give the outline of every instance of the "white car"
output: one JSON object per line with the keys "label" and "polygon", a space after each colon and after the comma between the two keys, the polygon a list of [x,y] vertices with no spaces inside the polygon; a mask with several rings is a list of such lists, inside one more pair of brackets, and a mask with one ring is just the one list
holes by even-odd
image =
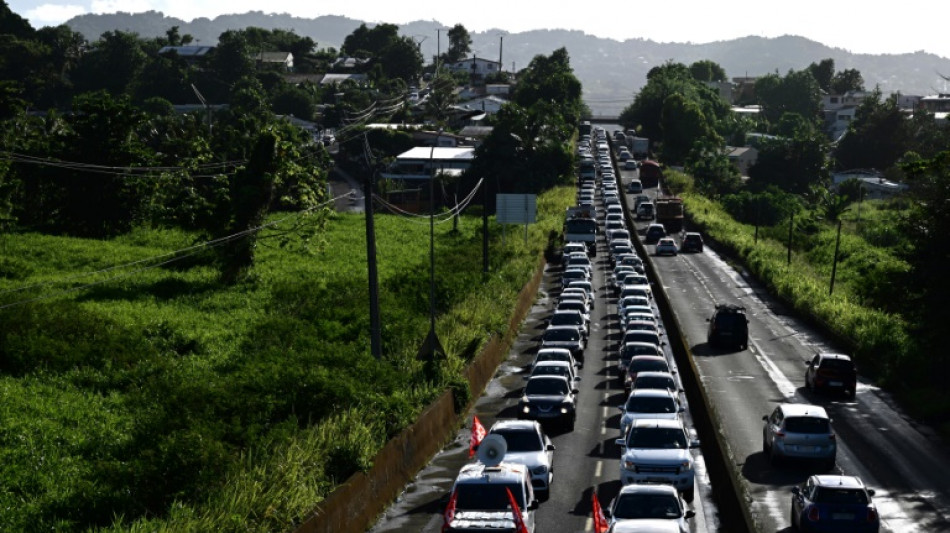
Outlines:
{"label": "white car", "polygon": [[505,489],[510,489],[519,507],[529,533],[533,533],[535,529],[534,511],[538,508],[538,501],[534,493],[531,476],[527,467],[521,464],[504,462],[496,466],[489,467],[477,461],[462,467],[451,490],[456,502],[455,511],[449,524],[450,530],[454,532],[473,532],[495,527],[501,521],[511,523],[514,515],[510,509],[510,500]]}
{"label": "white car", "polygon": [[655,255],[659,256],[662,255],[677,255],[678,250],[677,246],[675,242],[672,238],[660,238],[655,247]]}
{"label": "white car", "polygon": [[548,361],[564,361],[576,366],[580,366],[576,359],[571,354],[569,350],[562,348],[544,348],[539,350],[530,368],[529,372],[532,371],[535,365]]}
{"label": "white car", "polygon": [[672,485],[683,494],[685,501],[693,501],[695,474],[693,458],[690,450],[699,447],[699,440],[690,438],[681,420],[645,418],[636,420],[630,427],[625,438],[617,439],[616,443],[624,449],[620,462],[620,480],[624,486],[639,483],[666,483]]}
{"label": "white car", "polygon": [[616,533],[641,531],[639,532],[684,533],[690,531],[686,520],[695,516],[695,511],[689,510],[675,488],[668,485],[646,484],[638,484],[624,486],[605,511],[608,516],[612,532]]}
{"label": "white car", "polygon": [[[632,390],[624,404],[617,407],[621,411],[620,432],[621,438],[625,435],[628,428],[639,418],[653,418],[676,419],[684,410],[675,393],[668,390],[643,388]],[[641,374],[649,374],[645,372]]]}
{"label": "white car", "polygon": [[506,420],[497,420],[492,426],[488,433],[502,436],[506,441],[507,449],[504,459],[504,463],[524,465],[530,473],[532,486],[541,498],[547,498],[550,493],[550,484],[553,479],[553,454],[555,447],[538,422],[529,420]]}

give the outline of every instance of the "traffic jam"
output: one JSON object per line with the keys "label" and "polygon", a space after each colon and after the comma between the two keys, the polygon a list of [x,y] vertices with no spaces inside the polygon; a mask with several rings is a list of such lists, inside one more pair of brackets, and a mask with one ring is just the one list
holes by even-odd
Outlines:
{"label": "traffic jam", "polygon": [[[705,251],[701,234],[684,231],[682,200],[662,195],[649,160],[636,160],[621,138],[609,139],[603,128],[592,128],[579,142],[577,202],[565,211],[564,242],[558,262],[548,263],[539,296],[509,356],[476,404],[471,425],[440,453],[371,531],[511,532],[703,532],[724,530],[680,374],[654,296],[655,284],[647,277],[644,259],[663,270],[663,256]],[[835,475],[837,443],[830,416],[820,405],[782,402],[761,419],[762,449],[771,464],[811,462],[822,471],[784,491],[781,513],[799,531],[880,531],[881,521],[872,498],[876,493],[855,476]],[[707,345],[724,353],[749,349],[749,333],[745,307],[720,301],[708,319]],[[853,363],[843,354],[819,354],[807,364],[805,384],[809,390],[841,388],[853,400],[855,389]],[[631,211],[626,212],[620,195],[624,194]]]}
{"label": "traffic jam", "polygon": [[[603,473],[617,487],[609,491],[592,490],[583,500],[590,511],[583,530],[599,532],[660,531],[695,531],[696,469],[699,441],[688,423],[687,407],[673,358],[665,346],[662,322],[653,300],[652,287],[634,243],[636,229],[628,227],[620,197],[621,187],[604,129],[595,129],[580,142],[577,205],[566,210],[558,283],[552,288],[550,309],[533,358],[523,371],[524,385],[517,403],[515,418],[498,418],[487,430],[476,415],[473,419],[469,453],[474,461],[462,467],[452,487],[440,527],[442,532],[501,531],[531,532],[549,529],[539,526],[559,477],[554,468],[567,469],[549,433],[562,438],[579,426],[579,403],[594,400],[597,390],[583,390],[582,369],[595,362],[605,367],[609,388],[603,399],[619,424],[603,449],[613,453],[613,472]],[[629,169],[638,165],[625,149],[616,156]],[[610,327],[596,326],[604,316],[610,321]],[[595,328],[603,331],[594,345]]]}

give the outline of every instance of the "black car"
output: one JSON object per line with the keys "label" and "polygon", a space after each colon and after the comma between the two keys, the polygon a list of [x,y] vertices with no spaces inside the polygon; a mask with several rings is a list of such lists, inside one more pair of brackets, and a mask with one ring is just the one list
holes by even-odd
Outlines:
{"label": "black car", "polygon": [[718,304],[708,322],[707,343],[713,347],[733,347],[739,350],[748,349],[748,321],[744,307],[730,304]]}
{"label": "black car", "polygon": [[654,244],[659,241],[659,239],[666,236],[666,232],[664,226],[661,224],[650,224],[647,229],[645,233],[645,242],[648,244]]}
{"label": "black car", "polygon": [[551,375],[529,377],[525,386],[523,396],[519,403],[519,418],[537,420],[541,422],[560,422],[570,430],[574,429],[576,417],[576,396],[579,390],[566,377]]}
{"label": "black car", "polygon": [[702,253],[704,246],[703,239],[699,233],[691,232],[685,234],[680,245],[679,252],[695,252]]}
{"label": "black car", "polygon": [[826,390],[839,390],[846,393],[851,399],[855,399],[857,378],[857,371],[854,363],[849,355],[833,353],[819,353],[806,363],[805,382],[807,387],[813,391]]}

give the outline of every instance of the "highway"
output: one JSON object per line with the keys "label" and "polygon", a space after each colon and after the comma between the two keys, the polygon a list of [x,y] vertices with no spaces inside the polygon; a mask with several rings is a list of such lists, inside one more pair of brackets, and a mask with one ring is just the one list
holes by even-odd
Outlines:
{"label": "highway", "polygon": [[[816,330],[789,314],[782,304],[771,298],[763,288],[719,256],[707,243],[704,253],[652,258],[663,289],[667,292],[700,373],[699,377],[711,401],[710,412],[718,418],[727,443],[729,460],[739,474],[757,532],[790,531],[790,488],[806,480],[809,475],[824,473],[856,475],[877,492],[874,499],[881,516],[883,532],[950,531],[950,454],[931,429],[915,423],[898,409],[891,396],[860,378],[855,402],[842,396],[813,394],[804,387],[805,362],[818,351],[839,351]],[[762,416],[768,414],[778,402],[809,403],[824,406],[831,416],[838,443],[837,464],[832,472],[823,472],[819,466],[802,462],[772,467],[762,450]],[[749,349],[741,352],[714,350],[706,344],[707,321],[717,303],[735,303],[746,307],[750,321]]]}
{"label": "highway", "polygon": [[[542,502],[535,515],[537,532],[564,533],[592,531],[591,494],[595,489],[602,504],[606,508],[620,489],[619,473],[620,447],[613,442],[619,437],[619,406],[625,398],[622,386],[616,375],[616,356],[621,334],[615,308],[616,298],[606,285],[610,265],[602,232],[599,238],[593,281],[598,298],[591,316],[592,326],[579,388],[578,413],[575,431],[566,432],[556,427],[546,429],[557,448],[554,454],[554,476],[549,500]],[[372,529],[376,533],[402,531],[439,532],[443,523],[442,512],[456,474],[468,460],[469,428],[462,428],[453,443],[439,453]],[[524,323],[506,362],[502,365],[473,410],[487,429],[497,418],[517,418],[517,405],[522,392],[525,372],[537,351],[540,337],[560,291],[560,265],[548,264],[537,300]],[[710,498],[712,488],[706,475],[703,458],[699,450],[693,450],[697,476],[696,497],[690,506],[697,514],[689,521],[692,533],[717,531],[716,509]],[[603,208],[599,182],[597,204],[602,218]],[[690,413],[686,411],[687,428],[691,426]],[[671,366],[675,368],[673,357],[667,353]],[[688,407],[685,396],[681,394],[681,401]]]}

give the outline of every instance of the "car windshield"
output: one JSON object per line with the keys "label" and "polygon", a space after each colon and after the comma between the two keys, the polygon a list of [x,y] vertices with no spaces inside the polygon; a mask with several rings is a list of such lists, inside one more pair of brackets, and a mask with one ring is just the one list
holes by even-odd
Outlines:
{"label": "car windshield", "polygon": [[631,396],[628,400],[625,409],[626,412],[645,413],[672,413],[676,412],[675,402],[672,398],[668,397]]}
{"label": "car windshield", "polygon": [[552,316],[551,325],[579,325],[583,323],[583,319],[579,313],[556,313]]}
{"label": "car windshield", "polygon": [[634,383],[633,388],[638,389],[660,389],[673,390],[675,387],[674,382],[671,377],[661,376],[638,376]]}
{"label": "car windshield", "polygon": [[650,371],[661,371],[665,372],[669,370],[667,363],[663,360],[650,358],[652,359],[635,360],[632,362],[631,371],[635,373]]}
{"label": "car windshield", "polygon": [[573,310],[578,310],[580,311],[585,310],[585,305],[582,301],[578,300],[564,300],[558,303],[558,309]]}
{"label": "car windshield", "polygon": [[828,418],[819,418],[812,416],[794,416],[785,419],[785,431],[789,433],[830,433],[828,426]]}
{"label": "car windshield", "polygon": [[591,219],[585,219],[581,218],[579,219],[571,219],[566,221],[565,226],[565,233],[572,234],[587,234],[592,235],[596,234],[597,224],[595,220]]}
{"label": "car windshield", "polygon": [[660,355],[654,345],[625,345],[621,353],[621,357],[628,359],[640,355],[651,355],[655,356]]}
{"label": "car windshield", "polygon": [[624,338],[625,342],[643,342],[658,345],[660,344],[659,336],[655,333],[647,331],[637,330],[632,330],[625,334]]}
{"label": "car windshield", "polygon": [[814,496],[813,501],[817,503],[838,504],[868,504],[868,499],[866,492],[860,489],[844,489],[836,488],[818,487]]}
{"label": "car windshield", "polygon": [[647,427],[633,427],[629,432],[627,440],[627,447],[637,449],[686,449],[688,445],[684,431],[677,428]]}
{"label": "car windshield", "polygon": [[679,502],[673,494],[635,494],[621,494],[614,506],[613,516],[618,519],[666,519],[679,518],[682,514]]}
{"label": "car windshield", "polygon": [[536,360],[538,363],[546,361],[559,361],[570,362],[570,355],[566,353],[548,352],[543,351],[538,353]]}
{"label": "car windshield", "polygon": [[457,510],[461,511],[470,510],[478,510],[501,511],[507,510],[510,506],[509,500],[505,488],[510,489],[520,507],[524,509],[523,498],[523,489],[517,484],[511,483],[507,484],[499,483],[488,484],[484,483],[457,484]]}
{"label": "car windshield", "polygon": [[645,323],[637,319],[632,319],[627,325],[627,331],[656,331],[656,327],[655,324],[649,323]]}
{"label": "car windshield", "polygon": [[562,396],[568,394],[568,386],[566,381],[559,379],[530,379],[525,388],[525,395],[549,395]]}
{"label": "car windshield", "polygon": [[532,372],[532,376],[537,375],[555,375],[567,377],[570,377],[570,372],[569,367],[561,365],[537,365]]}
{"label": "car windshield", "polygon": [[492,434],[497,434],[502,436],[506,442],[508,452],[525,452],[542,451],[544,448],[542,444],[540,436],[535,431],[515,430],[506,430],[502,430],[492,431]]}
{"label": "car windshield", "polygon": [[555,329],[550,329],[546,330],[543,336],[543,341],[577,341],[580,337],[579,333],[576,329],[568,328],[559,328]]}

